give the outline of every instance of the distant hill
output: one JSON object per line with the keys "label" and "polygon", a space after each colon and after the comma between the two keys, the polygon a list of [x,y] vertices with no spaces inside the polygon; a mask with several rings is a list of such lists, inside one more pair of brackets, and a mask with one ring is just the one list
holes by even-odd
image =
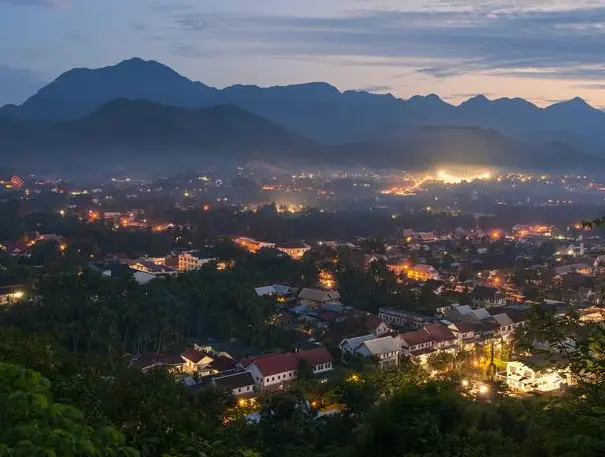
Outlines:
{"label": "distant hill", "polygon": [[249,160],[255,157],[287,157],[289,153],[304,157],[304,152],[319,147],[316,143],[233,105],[222,105],[196,110],[162,105],[143,100],[116,100],[104,105],[86,117],[73,120],[52,121],[26,120],[0,116],[0,152],[2,162],[13,164],[38,164],[78,167],[83,166],[102,166],[116,164],[127,166],[135,164],[140,167],[185,166],[216,159]]}
{"label": "distant hill", "polygon": [[370,156],[374,167],[408,167],[424,169],[445,164],[476,165],[517,169],[552,170],[565,171],[590,169],[605,171],[605,158],[583,152],[566,143],[558,142],[531,143],[518,140],[502,134],[496,130],[473,127],[423,127],[408,132],[393,140],[382,142],[359,142],[329,147],[330,153],[325,156],[337,158],[346,157],[351,163],[366,164]]}
{"label": "distant hill", "polygon": [[[473,126],[496,129],[504,134],[523,137],[527,132],[541,132],[542,139],[556,141],[562,136],[582,138],[577,145],[605,155],[605,113],[592,107],[579,98],[554,104],[546,108],[540,108],[521,98],[490,100],[483,96],[474,97],[457,106],[445,102],[435,95],[417,96],[404,100],[391,96],[358,91],[341,92],[327,83],[313,83],[279,87],[260,88],[256,86],[238,85],[219,90],[189,79],[160,63],[134,58],[100,69],[74,69],[66,72],[32,96],[21,106],[6,106],[0,109],[0,115],[29,119],[59,120],[74,119],[88,115],[108,102],[118,99],[146,100],[161,104],[184,108],[204,108],[221,104],[232,104],[317,141],[333,144],[355,141],[392,141],[422,126]],[[545,132],[553,132],[552,138]]]}
{"label": "distant hill", "polygon": [[258,159],[272,162],[280,166],[292,161],[310,164],[360,165],[378,168],[406,167],[423,168],[449,163],[552,170],[589,169],[605,169],[605,159],[584,153],[564,143],[530,143],[511,138],[492,129],[461,127],[425,127],[414,129],[390,141],[353,142],[342,145],[322,145],[233,105],[221,105],[200,109],[177,108],[142,100],[120,100],[107,103],[85,117],[71,120],[28,120],[0,116],[0,161],[7,166],[20,166],[27,170],[45,169],[66,172],[93,170],[99,172],[113,170],[117,168],[153,172],[185,169],[211,163],[235,162],[240,163]]}

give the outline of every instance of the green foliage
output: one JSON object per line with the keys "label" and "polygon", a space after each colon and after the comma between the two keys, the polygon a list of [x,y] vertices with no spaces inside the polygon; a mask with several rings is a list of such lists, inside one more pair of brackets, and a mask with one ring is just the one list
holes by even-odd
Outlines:
{"label": "green foliage", "polygon": [[0,363],[0,455],[24,456],[123,456],[134,457],[140,455],[133,449],[125,446],[123,435],[111,427],[94,428],[87,425],[83,414],[74,407],[53,402],[50,391],[50,383],[38,373],[9,364]]}

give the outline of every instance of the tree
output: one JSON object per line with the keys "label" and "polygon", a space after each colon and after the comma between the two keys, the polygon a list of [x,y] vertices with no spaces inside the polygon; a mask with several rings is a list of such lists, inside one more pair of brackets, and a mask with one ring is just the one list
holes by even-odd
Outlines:
{"label": "tree", "polygon": [[36,372],[10,364],[0,363],[0,454],[15,456],[58,455],[67,457],[84,456],[139,456],[138,452],[124,445],[124,437],[112,427],[93,428],[87,424],[82,413],[74,407],[53,402],[50,392],[51,385],[49,381]]}

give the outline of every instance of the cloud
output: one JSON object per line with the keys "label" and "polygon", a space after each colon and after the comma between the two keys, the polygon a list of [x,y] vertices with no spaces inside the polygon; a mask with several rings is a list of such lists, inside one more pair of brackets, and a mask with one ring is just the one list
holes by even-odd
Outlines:
{"label": "cloud", "polygon": [[319,59],[348,58],[369,65],[413,67],[413,61],[424,60],[424,65],[416,67],[420,73],[437,78],[449,78],[468,73],[486,73],[529,78],[556,79],[602,79],[605,74],[602,51],[605,40],[605,8],[601,2],[583,1],[571,7],[569,2],[520,0],[484,1],[451,0],[447,2],[428,2],[433,8],[410,10],[364,10],[319,17],[284,15],[229,13],[175,15],[174,22],[182,30],[194,33],[211,33],[213,37],[227,43],[246,44],[246,52],[264,55],[314,56]]}
{"label": "cloud", "polygon": [[575,87],[584,89],[597,90],[605,90],[605,83],[591,83],[587,84],[582,84],[574,86]]}
{"label": "cloud", "polygon": [[371,85],[373,86],[362,87],[364,88],[353,89],[357,91],[372,92],[387,92],[392,91],[395,89],[391,86],[385,85]]}

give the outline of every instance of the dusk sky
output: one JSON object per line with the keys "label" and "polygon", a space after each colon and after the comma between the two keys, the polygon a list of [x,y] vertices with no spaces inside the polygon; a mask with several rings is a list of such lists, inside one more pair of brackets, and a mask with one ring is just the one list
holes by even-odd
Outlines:
{"label": "dusk sky", "polygon": [[236,83],[277,85],[326,80],[340,89],[363,89],[378,92],[390,92],[404,99],[415,94],[436,93],[454,103],[481,92],[490,98],[521,96],[542,105],[580,95],[596,107],[605,107],[605,0],[243,0],[0,0],[0,103],[20,102],[42,85],[72,67],[103,67],[134,56],[161,61],[190,78],[219,88]]}

